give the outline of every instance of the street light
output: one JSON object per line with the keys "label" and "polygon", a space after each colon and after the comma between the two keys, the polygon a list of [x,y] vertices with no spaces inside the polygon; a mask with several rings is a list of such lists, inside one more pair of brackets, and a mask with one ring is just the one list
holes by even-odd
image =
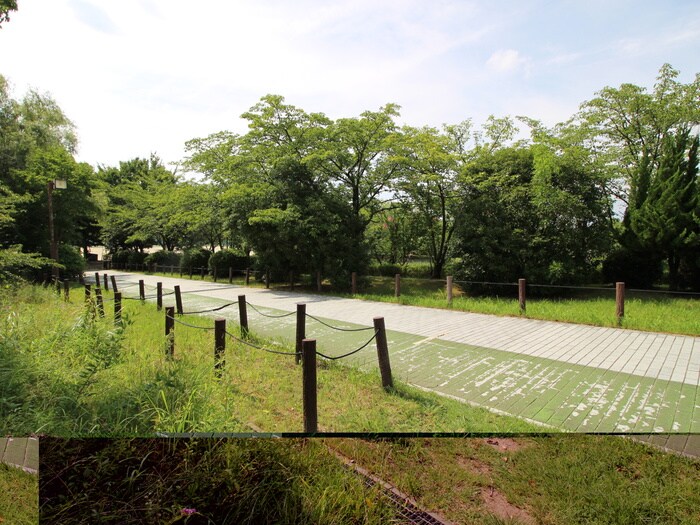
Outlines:
{"label": "street light", "polygon": [[[55,236],[54,225],[54,219],[52,193],[54,189],[66,189],[67,185],[66,180],[60,179],[56,179],[47,183],[48,202],[49,222],[50,244],[50,258],[54,260],[57,264],[59,261],[58,252],[58,248]],[[59,269],[55,265],[52,269],[52,280],[57,281],[59,277]]]}

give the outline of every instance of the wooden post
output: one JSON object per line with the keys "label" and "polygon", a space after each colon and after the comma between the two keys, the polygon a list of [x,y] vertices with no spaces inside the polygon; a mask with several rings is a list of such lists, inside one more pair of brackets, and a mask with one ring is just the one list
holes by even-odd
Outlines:
{"label": "wooden post", "polygon": [[141,301],[145,301],[145,285],[144,280],[139,280],[139,296]]}
{"label": "wooden post", "polygon": [[215,264],[213,267],[213,278],[214,282],[217,282],[218,278],[217,271],[217,267]]}
{"label": "wooden post", "polygon": [[180,286],[175,284],[174,289],[176,302],[177,312],[178,315],[183,315],[183,309],[181,293]]}
{"label": "wooden post", "polygon": [[109,279],[107,273],[103,274],[104,287],[105,291],[109,291]]}
{"label": "wooden post", "polygon": [[69,295],[70,289],[69,284],[69,280],[65,279],[63,281],[64,301],[69,301]]}
{"label": "wooden post", "polygon": [[380,370],[383,388],[386,390],[393,388],[393,382],[391,368],[389,358],[384,319],[383,317],[376,317],[373,319],[376,336],[376,344],[378,357],[378,361]]}
{"label": "wooden post", "polygon": [[266,289],[269,289],[270,287],[270,272],[269,267],[266,271],[265,278]]}
{"label": "wooden post", "polygon": [[179,277],[182,278],[183,274],[183,270],[181,264],[179,267]]}
{"label": "wooden post", "polygon": [[96,299],[97,309],[100,317],[104,318],[104,307],[102,294],[100,286],[95,288]]}
{"label": "wooden post", "polygon": [[453,296],[453,276],[447,276],[446,279],[446,292],[448,306],[452,304]]}
{"label": "wooden post", "polygon": [[225,362],[224,358],[226,338],[226,319],[222,318],[216,318],[214,326],[214,339],[215,345],[214,350],[215,372],[217,377],[221,377],[222,372]]}
{"label": "wooden post", "polygon": [[157,282],[157,309],[158,311],[162,310],[162,299],[163,295],[162,288],[162,282]]}
{"label": "wooden post", "polygon": [[322,284],[321,271],[317,271],[316,274],[316,282],[317,292],[322,292]]}
{"label": "wooden post", "polygon": [[297,303],[296,320],[296,354],[295,358],[296,364],[299,364],[302,358],[302,342],[305,338],[305,329],[306,307],[306,303]]}
{"label": "wooden post", "polygon": [[112,288],[115,293],[118,292],[118,289],[115,276],[113,274],[110,278],[112,286]]}
{"label": "wooden post", "polygon": [[114,323],[116,327],[121,326],[122,316],[121,312],[122,310],[122,296],[121,292],[116,291],[118,292],[114,292]]}
{"label": "wooden post", "polygon": [[191,265],[189,268],[189,278],[192,279],[193,277],[193,268]]}
{"label": "wooden post", "polygon": [[56,294],[60,296],[61,292],[62,284],[60,278],[59,280],[59,276],[56,276],[55,283]]}
{"label": "wooden post", "polygon": [[228,269],[228,280],[229,284],[232,284],[233,278],[233,269],[234,268],[230,267]]}
{"label": "wooden post", "polygon": [[101,281],[100,283],[100,279],[99,272],[95,272],[95,285],[96,287],[100,287]]}
{"label": "wooden post", "polygon": [[241,334],[243,338],[247,337],[249,332],[247,316],[247,311],[246,300],[245,295],[238,295],[239,311],[239,322],[241,329]]}
{"label": "wooden post", "polygon": [[351,276],[351,294],[355,295],[356,293],[357,295],[357,273],[352,271]]}
{"label": "wooden post", "polygon": [[245,275],[245,286],[249,286],[250,278],[250,268],[246,268]]}
{"label": "wooden post", "polygon": [[303,356],[303,408],[304,432],[311,434],[316,433],[318,425],[317,410],[317,388],[316,365],[316,340],[310,339],[304,339],[302,342]]}
{"label": "wooden post", "polygon": [[205,278],[205,267],[201,267],[201,279],[204,280]]}
{"label": "wooden post", "polygon": [[526,279],[520,278],[518,281],[518,288],[519,306],[521,315],[526,313]]}
{"label": "wooden post", "polygon": [[401,293],[401,277],[400,273],[396,273],[398,274],[395,274],[395,297],[400,297]]}
{"label": "wooden post", "polygon": [[85,301],[88,302],[90,301],[91,291],[91,285],[87,284],[84,285],[85,289]]}
{"label": "wooden post", "polygon": [[158,263],[154,263],[153,268],[153,272],[155,275],[158,271]]}
{"label": "wooden post", "polygon": [[166,346],[166,357],[172,358],[174,354],[174,331],[175,327],[174,316],[174,307],[168,305],[165,312],[165,324]]}
{"label": "wooden post", "polygon": [[617,323],[619,327],[622,322],[624,315],[625,287],[625,282],[616,282],[616,313]]}

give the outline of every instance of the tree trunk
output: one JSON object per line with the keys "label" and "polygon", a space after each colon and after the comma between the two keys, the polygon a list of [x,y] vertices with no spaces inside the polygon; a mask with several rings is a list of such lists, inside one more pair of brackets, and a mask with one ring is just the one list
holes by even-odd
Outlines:
{"label": "tree trunk", "polygon": [[668,256],[669,276],[669,289],[673,291],[678,290],[679,284],[679,275],[680,257],[674,252],[670,252]]}

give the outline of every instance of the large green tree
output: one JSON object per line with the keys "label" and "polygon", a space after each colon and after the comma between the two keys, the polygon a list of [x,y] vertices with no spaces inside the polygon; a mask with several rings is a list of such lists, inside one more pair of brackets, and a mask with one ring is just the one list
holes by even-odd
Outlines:
{"label": "large green tree", "polygon": [[676,135],[667,135],[664,139],[658,158],[657,168],[653,171],[644,163],[646,174],[644,188],[638,197],[639,203],[631,215],[631,228],[644,246],[664,254],[668,262],[670,288],[675,291],[679,286],[679,270],[682,257],[695,255],[694,248],[700,245],[700,191],[698,187],[698,146],[700,139],[686,131]]}

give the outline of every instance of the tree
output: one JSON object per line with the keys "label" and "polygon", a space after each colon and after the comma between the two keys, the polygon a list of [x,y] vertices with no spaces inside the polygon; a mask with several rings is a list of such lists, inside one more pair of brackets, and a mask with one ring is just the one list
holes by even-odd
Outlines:
{"label": "tree", "polygon": [[10,11],[17,11],[17,4],[16,0],[0,0],[0,29],[2,23],[11,21],[9,15]]}
{"label": "tree", "polygon": [[113,251],[120,249],[135,249],[139,251],[154,244],[159,244],[166,250],[173,250],[181,242],[179,225],[171,223],[171,219],[174,212],[169,201],[176,187],[177,177],[164,167],[157,156],[151,155],[150,159],[137,158],[120,163],[119,167],[99,167],[98,174],[105,186],[107,204],[102,220],[103,241],[108,248]]}
{"label": "tree", "polygon": [[451,240],[456,226],[456,214],[454,209],[457,204],[457,175],[462,166],[460,155],[462,145],[448,129],[441,134],[436,128],[427,127],[419,129],[410,127],[403,127],[401,146],[395,147],[396,157],[401,162],[401,177],[397,185],[400,197],[406,208],[414,211],[418,219],[419,228],[430,258],[432,277],[440,278],[452,246]]}
{"label": "tree", "polygon": [[611,171],[611,180],[617,180],[619,184],[611,185],[610,189],[616,197],[627,203],[629,194],[634,192],[639,183],[640,165],[644,162],[648,163],[652,170],[658,169],[664,138],[668,135],[677,135],[687,132],[700,123],[700,73],[696,74],[694,81],[684,85],[676,80],[680,73],[667,63],[661,67],[653,92],[647,93],[646,88],[631,84],[623,84],[618,88],[607,87],[598,92],[596,98],[582,104],[577,120],[588,135],[591,152],[598,154]]}
{"label": "tree", "polygon": [[668,264],[670,289],[677,290],[679,285],[679,268],[683,257],[689,254],[693,247],[700,245],[700,201],[698,183],[698,146],[700,139],[697,135],[692,138],[688,130],[676,135],[667,135],[664,139],[658,154],[657,170],[652,171],[649,167],[650,161],[644,160],[642,164],[644,171],[644,189],[637,197],[640,201],[638,206],[631,215],[631,228],[644,246],[665,254]]}

